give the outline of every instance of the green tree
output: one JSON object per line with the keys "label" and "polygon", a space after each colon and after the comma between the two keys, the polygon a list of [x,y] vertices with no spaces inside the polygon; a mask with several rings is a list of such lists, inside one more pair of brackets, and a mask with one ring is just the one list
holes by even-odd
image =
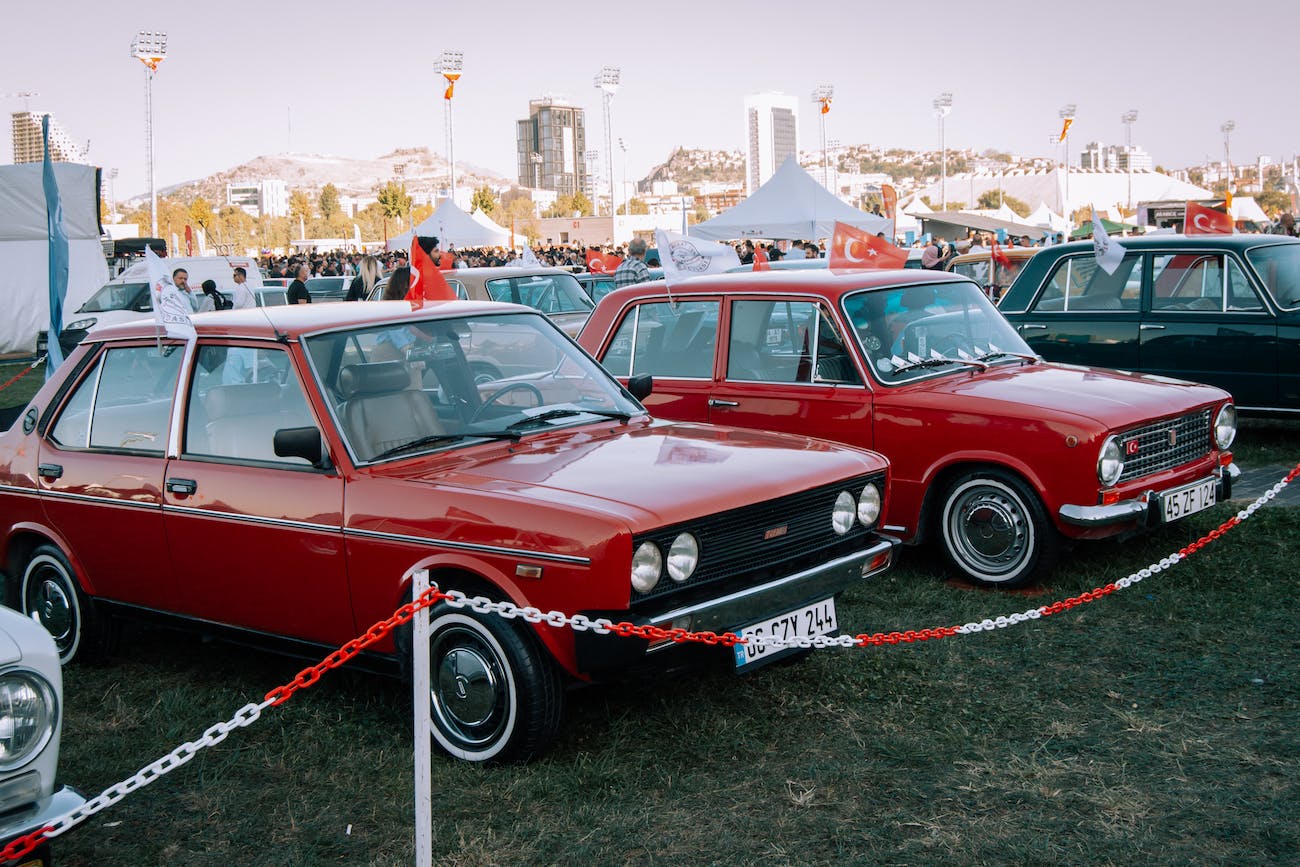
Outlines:
{"label": "green tree", "polygon": [[489,216],[493,214],[496,208],[496,200],[492,193],[490,188],[485,185],[476,189],[471,202],[471,211],[477,209]]}
{"label": "green tree", "polygon": [[1031,210],[1027,203],[1014,197],[1003,194],[996,190],[989,190],[979,195],[976,206],[979,209],[997,210],[1003,203],[1021,217],[1026,217],[1030,214]]}
{"label": "green tree", "polygon": [[339,214],[341,209],[338,190],[333,183],[326,183],[319,193],[317,204],[320,214],[327,222],[332,220],[335,216]]}
{"label": "green tree", "polygon": [[1278,190],[1269,190],[1255,194],[1254,197],[1257,203],[1264,212],[1271,217],[1291,210],[1291,200],[1289,195]]}
{"label": "green tree", "polygon": [[644,215],[649,213],[649,205],[642,199],[633,196],[626,204],[619,207],[618,213],[623,214]]}
{"label": "green tree", "polygon": [[410,212],[412,200],[406,189],[404,184],[390,181],[377,191],[377,200],[382,214],[385,220],[399,220]]}
{"label": "green tree", "polygon": [[545,211],[543,217],[567,217],[572,215],[589,216],[594,214],[594,209],[590,200],[583,193],[579,192],[571,195],[558,197],[552,206]]}

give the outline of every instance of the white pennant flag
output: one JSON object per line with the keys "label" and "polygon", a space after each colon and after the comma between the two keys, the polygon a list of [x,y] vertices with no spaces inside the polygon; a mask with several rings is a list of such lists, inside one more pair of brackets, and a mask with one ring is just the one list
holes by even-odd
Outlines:
{"label": "white pennant flag", "polygon": [[731,269],[740,267],[740,260],[734,248],[722,243],[690,238],[680,234],[662,229],[656,229],[656,241],[666,280],[669,284],[708,274],[724,273]]}
{"label": "white pennant flag", "polygon": [[1108,274],[1113,274],[1124,258],[1126,250],[1119,242],[1111,240],[1103,225],[1099,216],[1094,207],[1092,211],[1092,225],[1094,252],[1098,266]]}
{"label": "white pennant flag", "polygon": [[516,267],[540,267],[540,263],[535,254],[531,246],[525,245],[520,256],[509,264]]}
{"label": "white pennant flag", "polygon": [[197,334],[190,319],[191,305],[165,272],[164,262],[154,253],[151,247],[146,246],[145,256],[154,316],[157,326],[169,337],[184,340],[193,340]]}

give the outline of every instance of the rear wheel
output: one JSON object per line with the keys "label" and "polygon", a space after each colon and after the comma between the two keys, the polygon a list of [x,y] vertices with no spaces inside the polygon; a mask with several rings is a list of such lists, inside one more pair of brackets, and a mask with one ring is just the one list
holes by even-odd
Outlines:
{"label": "rear wheel", "polygon": [[43,626],[54,639],[61,663],[65,665],[75,659],[92,659],[106,655],[110,648],[113,624],[95,610],[94,602],[82,591],[64,554],[53,545],[41,545],[34,550],[24,570],[20,591],[21,611]]}
{"label": "rear wheel", "polygon": [[945,493],[939,520],[944,551],[952,565],[967,578],[981,584],[1005,587],[1018,587],[1042,578],[1054,567],[1061,546],[1060,537],[1034,492],[1019,477],[995,467],[965,474],[954,480]]}

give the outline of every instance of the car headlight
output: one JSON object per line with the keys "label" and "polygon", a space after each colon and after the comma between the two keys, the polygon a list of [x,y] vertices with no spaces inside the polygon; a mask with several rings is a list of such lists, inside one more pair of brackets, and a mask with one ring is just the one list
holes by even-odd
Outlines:
{"label": "car headlight", "polygon": [[1219,411],[1215,419],[1214,430],[1215,441],[1219,449],[1225,450],[1231,446],[1235,439],[1237,428],[1237,422],[1235,408],[1232,404],[1225,404]]}
{"label": "car headlight", "polygon": [[865,527],[872,527],[880,515],[882,502],[880,490],[875,484],[868,484],[861,493],[857,502],[857,519]]}
{"label": "car headlight", "polygon": [[848,491],[842,491],[838,496],[835,502],[832,515],[832,525],[835,532],[839,535],[844,535],[852,529],[857,513],[857,501]]}
{"label": "car headlight", "polygon": [[57,711],[53,689],[46,680],[33,672],[11,671],[0,676],[0,770],[8,770],[20,766],[45,746],[52,736],[57,718]]}
{"label": "car headlight", "polygon": [[692,534],[684,532],[678,535],[674,540],[669,550],[667,558],[667,571],[670,578],[676,582],[680,583],[685,581],[692,575],[698,564],[699,554],[699,547],[698,542]]}
{"label": "car headlight", "polygon": [[1124,461],[1117,437],[1112,435],[1105,440],[1100,452],[1097,464],[1097,475],[1102,484],[1109,487],[1115,484],[1119,479],[1123,471]]}
{"label": "car headlight", "polygon": [[63,326],[63,331],[84,330],[90,330],[97,322],[97,318],[90,318],[80,319]]}
{"label": "car headlight", "polygon": [[652,542],[647,541],[642,543],[637,549],[632,559],[631,576],[632,587],[639,593],[648,593],[655,587],[659,580],[662,569],[663,559],[659,547]]}

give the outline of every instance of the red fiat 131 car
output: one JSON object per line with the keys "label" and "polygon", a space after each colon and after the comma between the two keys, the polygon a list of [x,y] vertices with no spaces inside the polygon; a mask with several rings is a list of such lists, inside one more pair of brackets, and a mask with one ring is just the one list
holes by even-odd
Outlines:
{"label": "red fiat 131 car", "polygon": [[[672,628],[807,637],[836,631],[836,594],[888,568],[896,541],[875,531],[886,493],[886,462],[876,453],[805,438],[654,421],[634,398],[544,316],[528,308],[487,302],[448,302],[413,311],[402,301],[251,309],[198,315],[194,341],[157,340],[150,322],[99,328],[69,357],[0,440],[0,507],[6,602],[47,626],[64,661],[106,650],[123,616],[148,616],[314,655],[351,639],[409,599],[408,571],[426,565],[438,586],[541,609]],[[441,605],[432,611],[432,713],[437,741],[451,755],[477,762],[540,753],[559,727],[565,682],[592,680],[632,669],[677,667],[694,653],[746,671],[783,652],[647,641],[526,623]],[[379,649],[380,662],[395,670],[410,655],[409,629]],[[492,361],[504,378],[488,380],[470,358]]]}
{"label": "red fiat 131 car", "polygon": [[954,567],[976,582],[1016,587],[1048,573],[1065,540],[1116,536],[1198,512],[1229,495],[1236,468],[1228,451],[1235,435],[1235,412],[1229,395],[1216,388],[1168,379],[1044,362],[1031,351],[974,282],[953,275],[902,271],[775,271],[696,278],[670,288],[660,281],[619,290],[604,297],[578,340],[616,376],[653,375],[653,393],[646,404],[657,417],[799,433],[880,450],[891,462],[891,492],[883,529],[914,543],[937,537]]}

